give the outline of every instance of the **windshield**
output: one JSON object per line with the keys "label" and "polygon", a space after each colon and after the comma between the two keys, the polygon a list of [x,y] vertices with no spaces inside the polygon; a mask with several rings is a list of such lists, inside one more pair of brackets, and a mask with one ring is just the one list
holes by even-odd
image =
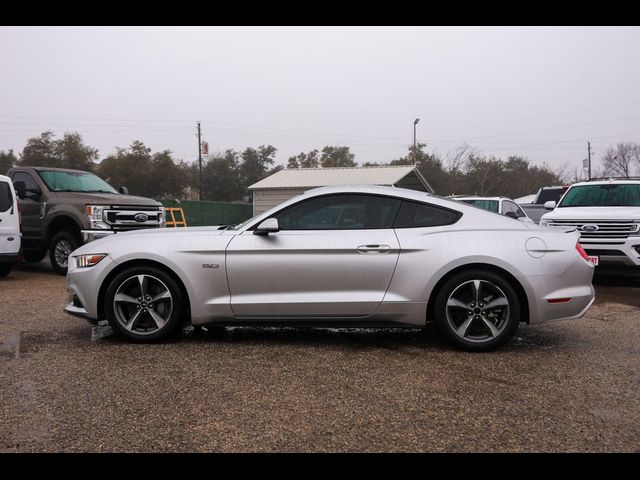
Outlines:
{"label": "windshield", "polygon": [[462,200],[462,202],[491,212],[498,213],[498,200],[468,199]]}
{"label": "windshield", "polygon": [[113,187],[96,175],[86,172],[73,172],[51,171],[39,171],[41,177],[51,191],[64,191],[75,192],[98,193],[118,193]]}
{"label": "windshield", "polygon": [[640,184],[602,184],[600,185],[586,185],[573,187],[569,189],[558,206],[563,207],[611,206],[640,206]]}

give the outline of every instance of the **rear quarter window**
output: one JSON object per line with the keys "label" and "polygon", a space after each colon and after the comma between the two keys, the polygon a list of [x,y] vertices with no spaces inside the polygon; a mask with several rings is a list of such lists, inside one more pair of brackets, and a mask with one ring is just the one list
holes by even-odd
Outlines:
{"label": "rear quarter window", "polygon": [[394,228],[408,228],[431,227],[455,224],[462,216],[461,212],[442,207],[416,202],[408,201],[404,200],[401,205],[394,224]]}
{"label": "rear quarter window", "polygon": [[13,205],[13,197],[12,192],[8,183],[0,180],[0,212],[4,212],[10,209]]}

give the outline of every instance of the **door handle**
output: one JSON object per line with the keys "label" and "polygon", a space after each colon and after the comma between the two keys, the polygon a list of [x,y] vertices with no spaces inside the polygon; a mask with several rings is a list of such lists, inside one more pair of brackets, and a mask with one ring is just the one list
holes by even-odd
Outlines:
{"label": "door handle", "polygon": [[386,253],[390,251],[391,247],[387,245],[362,245],[357,248],[358,253]]}

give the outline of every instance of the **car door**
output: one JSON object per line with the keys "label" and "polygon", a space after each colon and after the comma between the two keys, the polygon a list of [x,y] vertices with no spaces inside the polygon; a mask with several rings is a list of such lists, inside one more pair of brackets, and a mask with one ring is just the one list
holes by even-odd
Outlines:
{"label": "car door", "polygon": [[26,194],[25,198],[19,198],[20,209],[20,213],[22,220],[22,227],[23,237],[30,238],[40,239],[42,226],[41,210],[43,206],[42,199],[42,190],[30,172],[17,171],[12,174],[12,180],[14,185],[18,182],[24,182],[25,186]]}
{"label": "car door", "polygon": [[354,194],[331,194],[303,200],[270,216],[278,220],[280,230],[266,235],[255,235],[251,228],[232,239],[227,249],[226,262],[233,314],[239,318],[297,318],[320,317],[348,318],[367,317],[375,312],[382,300],[393,275],[399,252],[399,243],[391,227],[400,204],[400,199],[376,195]]}
{"label": "car door", "polygon": [[6,176],[5,179],[0,178],[0,255],[14,255],[19,253],[21,241],[20,236],[19,214],[13,189],[9,180]]}

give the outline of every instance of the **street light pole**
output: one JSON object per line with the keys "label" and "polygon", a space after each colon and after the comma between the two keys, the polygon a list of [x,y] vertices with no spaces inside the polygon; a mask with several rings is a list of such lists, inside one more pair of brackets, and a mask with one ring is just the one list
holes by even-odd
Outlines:
{"label": "street light pole", "polygon": [[414,120],[413,127],[414,125],[413,132],[413,155],[414,165],[416,162],[417,155],[416,146],[416,127],[419,121],[419,117]]}

